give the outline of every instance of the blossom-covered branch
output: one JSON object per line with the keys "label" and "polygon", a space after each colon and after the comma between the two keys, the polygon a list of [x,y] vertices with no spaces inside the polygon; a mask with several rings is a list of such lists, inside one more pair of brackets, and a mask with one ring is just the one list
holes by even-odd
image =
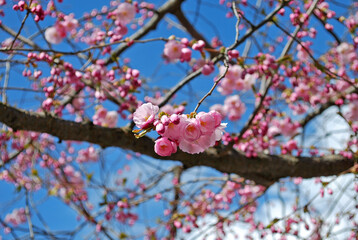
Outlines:
{"label": "blossom-covered branch", "polygon": [[84,141],[91,143],[97,144],[104,148],[114,146],[130,150],[163,160],[176,160],[181,162],[187,168],[198,166],[205,166],[213,168],[224,173],[234,173],[247,178],[255,180],[258,184],[269,185],[281,178],[288,177],[299,177],[308,178],[320,176],[336,175],[346,171],[354,165],[355,159],[348,159],[338,155],[319,157],[302,157],[284,156],[260,154],[254,158],[247,158],[244,153],[232,149],[228,151],[220,148],[220,147],[208,149],[203,153],[193,155],[179,151],[169,157],[161,157],[157,155],[154,150],[154,146],[155,142],[146,136],[136,139],[130,129],[122,128],[109,128],[97,126],[90,123],[79,123],[62,119],[49,115],[28,112],[0,103],[0,121],[15,130],[23,130],[47,133],[57,137],[61,140]]}

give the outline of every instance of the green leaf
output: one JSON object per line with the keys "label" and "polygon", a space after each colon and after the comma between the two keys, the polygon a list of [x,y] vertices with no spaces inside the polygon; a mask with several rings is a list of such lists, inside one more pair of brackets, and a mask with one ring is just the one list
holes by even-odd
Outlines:
{"label": "green leaf", "polygon": [[121,239],[125,239],[129,236],[128,235],[124,233],[120,233],[119,238]]}
{"label": "green leaf", "polygon": [[143,137],[146,133],[150,132],[153,128],[153,126],[150,127],[145,129],[141,132],[139,134],[135,134],[135,137],[138,138]]}
{"label": "green leaf", "polygon": [[273,225],[279,221],[281,220],[277,218],[275,218],[270,222],[271,223],[267,225],[266,228],[271,228]]}
{"label": "green leaf", "polygon": [[330,183],[328,182],[326,182],[322,181],[322,186],[325,187]]}
{"label": "green leaf", "polygon": [[89,182],[92,178],[93,176],[93,173],[88,173],[90,174],[86,174],[86,177]]}

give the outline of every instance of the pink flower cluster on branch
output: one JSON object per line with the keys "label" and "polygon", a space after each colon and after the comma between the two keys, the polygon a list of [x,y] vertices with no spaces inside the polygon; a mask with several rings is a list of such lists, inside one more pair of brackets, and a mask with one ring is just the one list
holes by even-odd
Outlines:
{"label": "pink flower cluster on branch", "polygon": [[[26,3],[27,2],[22,0],[17,3],[18,4],[13,5],[13,10],[18,11],[23,11],[28,10],[33,14],[35,15],[34,20],[37,22],[44,20],[46,13],[41,6],[38,1],[30,1],[30,6]],[[5,1],[4,1],[0,3],[0,5],[5,5]]]}
{"label": "pink flower cluster on branch", "polygon": [[79,25],[77,19],[75,19],[73,14],[70,15],[58,17],[62,20],[57,21],[55,25],[54,26],[47,29],[46,29],[45,33],[45,37],[47,41],[53,44],[57,44],[61,43],[64,38],[66,37],[67,33],[71,33],[72,34],[76,33],[76,29]]}
{"label": "pink flower cluster on branch", "polygon": [[191,154],[195,154],[203,152],[208,148],[214,146],[217,141],[221,140],[226,124],[221,122],[222,118],[221,114],[216,111],[212,111],[208,113],[202,112],[197,114],[193,113],[189,115],[181,114],[168,114],[162,111],[158,116],[159,107],[149,103],[147,103],[140,106],[133,114],[133,121],[140,130],[133,130],[137,132],[144,130],[136,136],[140,137],[154,128],[161,137],[156,140],[155,143],[154,149],[157,154],[161,156],[169,156],[177,151],[177,146],[183,151]]}
{"label": "pink flower cluster on branch", "polygon": [[196,60],[192,59],[192,50],[199,51],[202,57],[205,58],[204,50],[205,44],[204,40],[200,40],[196,42],[190,41],[186,38],[182,38],[180,42],[176,40],[172,36],[169,41],[165,44],[163,52],[164,57],[170,62],[174,62],[178,60],[181,62],[194,62],[193,66],[193,70],[195,71],[202,67],[202,75],[210,75],[215,69],[214,64],[210,60],[206,59],[198,59]]}
{"label": "pink flower cluster on branch", "polygon": [[94,116],[93,117],[93,123],[96,125],[105,126],[103,127],[108,127],[112,128],[116,126],[118,119],[118,113],[115,111],[108,111],[104,108],[100,106],[97,110]]}
{"label": "pink flower cluster on branch", "polygon": [[5,220],[5,222],[10,223],[14,226],[17,226],[22,224],[26,222],[27,220],[25,210],[24,208],[20,208],[18,209],[14,209],[12,213],[6,215]]}

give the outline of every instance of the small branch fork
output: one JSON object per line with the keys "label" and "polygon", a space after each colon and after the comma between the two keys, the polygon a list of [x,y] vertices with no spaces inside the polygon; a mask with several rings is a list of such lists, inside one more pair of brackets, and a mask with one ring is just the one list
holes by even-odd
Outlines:
{"label": "small branch fork", "polygon": [[[238,139],[240,140],[245,132],[249,129],[254,119],[261,109],[264,101],[267,95],[269,90],[273,83],[271,78],[270,77],[267,81],[267,85],[264,89],[264,90],[261,94],[260,102],[259,103],[255,108],[253,112],[250,116],[248,121],[245,124],[238,135]],[[280,55],[280,58],[284,57],[289,51],[291,49],[294,39],[292,36],[289,40],[282,51]],[[307,15],[310,16],[318,3],[318,0],[315,0],[307,11]],[[302,26],[300,25],[298,26],[297,26],[293,33],[293,36],[296,36],[297,34],[300,30]]]}
{"label": "small branch fork", "polygon": [[[244,42],[250,37],[259,29],[272,20],[277,13],[285,6],[287,5],[288,1],[284,1],[264,18],[259,24],[255,25],[254,25],[249,29],[248,29],[244,35],[240,38],[235,39],[235,41],[232,45],[227,48],[229,49],[233,49],[237,47]],[[171,98],[183,87],[192,80],[200,75],[202,70],[201,68],[197,70],[196,71],[189,74],[185,77],[176,85],[170,89],[170,91],[166,94],[161,102],[158,106],[161,107],[168,103]],[[225,54],[220,54],[211,59],[211,63],[215,64],[225,58]]]}
{"label": "small branch fork", "polygon": [[225,69],[223,73],[215,80],[214,84],[210,90],[206,95],[204,95],[202,99],[200,99],[195,108],[193,112],[197,112],[198,109],[204,100],[209,96],[210,96],[219,83],[226,75],[228,71],[229,67],[228,60],[229,62],[228,55],[228,51],[232,50],[234,48],[235,44],[238,40],[239,34],[239,27],[241,19],[239,15],[236,6],[236,4],[233,0],[233,6],[232,4],[233,11],[237,19],[237,21],[235,27],[236,32],[235,39],[234,43],[229,47],[225,49],[224,58],[223,62],[224,64]]}

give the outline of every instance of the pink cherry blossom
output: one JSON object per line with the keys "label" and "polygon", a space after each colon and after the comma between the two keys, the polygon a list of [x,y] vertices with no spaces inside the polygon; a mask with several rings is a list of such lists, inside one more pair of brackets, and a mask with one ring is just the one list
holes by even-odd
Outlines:
{"label": "pink cherry blossom", "polygon": [[[224,78],[220,81],[220,85],[219,86],[218,91],[224,95],[226,95],[230,94],[235,90],[241,91],[242,90],[246,91],[250,89],[251,89],[251,87],[255,82],[258,77],[258,73],[249,73],[243,70],[241,66],[237,65],[230,65],[227,73]],[[225,69],[224,65],[219,68],[220,74],[224,74]]]}
{"label": "pink cherry blossom", "polygon": [[227,126],[224,124],[218,127],[215,131],[210,134],[203,134],[197,139],[193,141],[189,141],[184,138],[179,141],[179,148],[183,151],[192,154],[196,154],[200,153],[204,151],[208,148],[214,146],[216,141],[220,140],[224,131],[224,128]]}
{"label": "pink cherry blossom", "polygon": [[74,18],[74,16],[75,15],[72,14],[64,16],[64,21],[61,22],[61,26],[62,24],[67,32],[71,32],[77,28],[78,26],[78,20]]}
{"label": "pink cherry blossom", "polygon": [[92,146],[88,147],[90,148],[84,149],[79,150],[78,154],[78,158],[77,156],[76,161],[80,163],[89,162],[93,162],[97,161],[99,156],[98,151]]}
{"label": "pink cherry blossom", "polygon": [[211,61],[207,61],[202,67],[202,71],[201,71],[203,75],[210,75],[215,69],[214,65]]}
{"label": "pink cherry blossom", "polygon": [[205,42],[202,40],[197,41],[199,42],[194,43],[192,47],[194,51],[195,50],[202,51],[205,46]]}
{"label": "pink cherry blossom", "polygon": [[182,136],[182,132],[183,131],[177,130],[182,128],[181,126],[185,121],[185,120],[182,116],[180,119],[180,123],[178,124],[174,124],[172,121],[167,127],[166,125],[165,132],[161,135],[169,138],[174,141],[178,141],[183,138]]}
{"label": "pink cherry blossom", "polygon": [[178,59],[181,57],[182,53],[182,48],[183,48],[182,44],[178,42],[175,40],[170,40],[165,44],[164,51],[164,55],[169,61],[173,61]]}
{"label": "pink cherry blossom", "polygon": [[185,140],[189,141],[193,141],[198,139],[201,135],[200,125],[196,119],[187,119],[186,121],[182,123],[182,135]]}
{"label": "pink cherry blossom", "polygon": [[115,111],[110,111],[106,114],[105,121],[105,125],[108,127],[112,128],[116,126],[118,119],[118,113]]}
{"label": "pink cherry blossom", "polygon": [[223,116],[220,112],[213,110],[212,110],[208,113],[214,118],[215,122],[215,127],[219,127],[223,118]]}
{"label": "pink cherry blossom", "polygon": [[124,3],[120,3],[115,11],[116,15],[116,16],[121,23],[125,25],[132,21],[134,19],[136,12],[135,8],[133,5],[126,2],[122,2]]}
{"label": "pink cherry blossom", "polygon": [[133,113],[133,120],[137,127],[141,128],[142,129],[148,128],[154,121],[156,116],[155,116],[158,112],[159,111],[159,107],[154,105],[151,103],[146,103],[142,105]]}
{"label": "pink cherry blossom", "polygon": [[92,118],[93,119],[93,123],[96,125],[101,125],[105,122],[106,114],[107,116],[107,111],[106,109],[102,107],[98,107],[98,108],[95,114]]}
{"label": "pink cherry blossom", "polygon": [[196,119],[198,120],[200,129],[202,133],[207,134],[212,133],[215,129],[216,127],[216,123],[215,118],[213,115],[213,114],[202,112],[201,112],[197,114]]}
{"label": "pink cherry blossom", "polygon": [[300,125],[296,122],[291,122],[293,121],[289,118],[284,118],[286,119],[278,120],[276,119],[272,120],[272,125],[269,129],[268,134],[271,136],[273,136],[277,134],[282,134],[282,135],[290,137],[297,133],[297,129],[298,129]]}
{"label": "pink cherry blossom", "polygon": [[46,29],[45,33],[45,37],[47,41],[53,44],[58,44],[62,42],[63,38],[60,32],[59,33],[56,27],[51,27],[47,29]]}
{"label": "pink cherry blossom", "polygon": [[228,54],[231,59],[234,58],[234,59],[239,57],[239,51],[235,49],[228,51]]}
{"label": "pink cherry blossom", "polygon": [[12,213],[6,215],[5,220],[5,222],[10,223],[14,226],[16,226],[25,223],[27,220],[24,208],[20,208],[18,209],[14,209]]}
{"label": "pink cherry blossom", "polygon": [[181,50],[180,61],[183,62],[185,61],[188,62],[191,60],[192,52],[189,48],[182,48]]}
{"label": "pink cherry blossom", "polygon": [[179,146],[180,149],[185,152],[192,154],[197,154],[203,152],[205,150],[196,140],[195,142],[183,140],[184,141],[180,141]]}
{"label": "pink cherry blossom", "polygon": [[242,102],[241,101],[238,95],[234,95],[234,96],[227,97],[224,102],[224,110],[226,114],[231,121],[239,120],[243,114],[246,110],[245,104]]}
{"label": "pink cherry blossom", "polygon": [[165,137],[161,137],[155,141],[155,144],[154,149],[157,154],[161,156],[170,156],[171,154],[176,152],[176,144],[171,141],[167,138]]}
{"label": "pink cherry blossom", "polygon": [[356,100],[352,101],[349,105],[349,110],[346,115],[347,119],[348,119],[352,121],[358,121],[358,100]]}

